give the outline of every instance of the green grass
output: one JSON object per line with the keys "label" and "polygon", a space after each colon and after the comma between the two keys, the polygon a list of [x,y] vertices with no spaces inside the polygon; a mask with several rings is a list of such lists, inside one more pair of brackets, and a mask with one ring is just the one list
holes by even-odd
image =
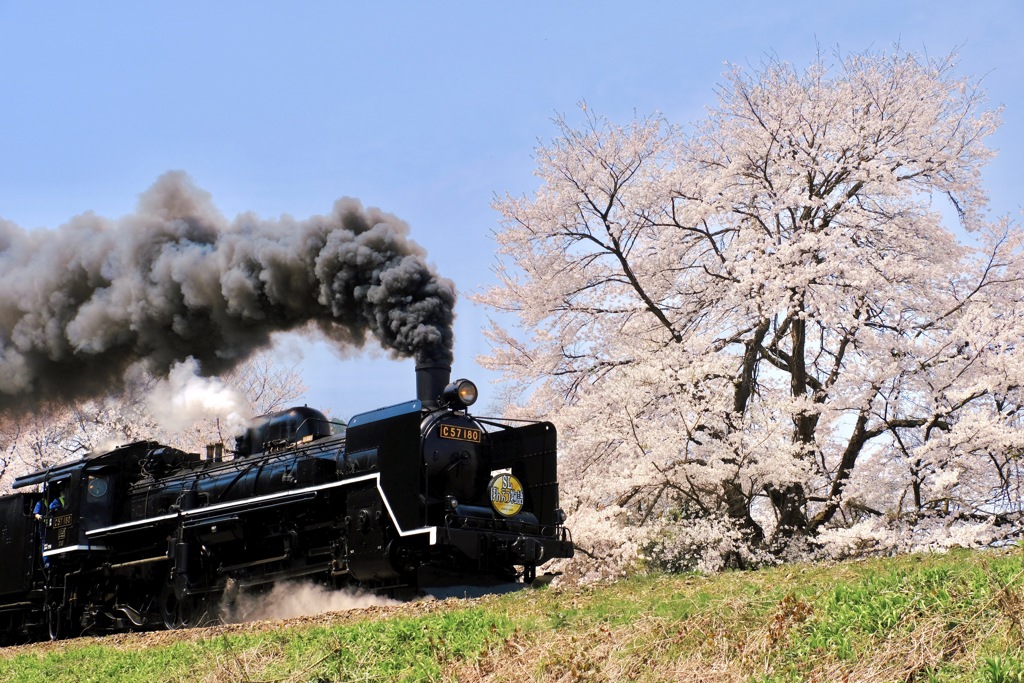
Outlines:
{"label": "green grass", "polygon": [[861,561],[833,565],[795,565],[750,572],[730,572],[710,577],[654,574],[583,588],[560,587],[425,606],[415,605],[286,628],[254,627],[248,630],[186,632],[181,640],[135,638],[69,641],[58,646],[0,650],[0,680],[73,683],[91,681],[227,681],[315,683],[326,681],[620,681],[706,680],[725,681],[981,681],[985,683],[1024,683],[1024,551],[958,552]]}

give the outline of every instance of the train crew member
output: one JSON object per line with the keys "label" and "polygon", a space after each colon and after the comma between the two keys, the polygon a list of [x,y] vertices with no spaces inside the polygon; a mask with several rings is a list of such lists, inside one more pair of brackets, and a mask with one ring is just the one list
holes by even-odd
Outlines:
{"label": "train crew member", "polygon": [[[47,507],[45,504],[45,498],[41,498],[34,507],[33,514],[38,523],[38,531],[41,553],[44,547],[46,532],[46,525],[44,517],[44,513],[50,516],[63,509],[66,505],[66,500],[64,496],[59,482],[54,482],[48,486],[48,493],[53,496],[51,501]],[[48,559],[44,557],[43,562],[44,567],[48,567],[49,563]]]}

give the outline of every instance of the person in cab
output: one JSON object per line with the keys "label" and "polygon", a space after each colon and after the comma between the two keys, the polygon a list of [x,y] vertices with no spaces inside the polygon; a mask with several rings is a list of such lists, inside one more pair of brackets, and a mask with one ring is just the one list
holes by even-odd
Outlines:
{"label": "person in cab", "polygon": [[[36,502],[33,510],[33,514],[38,524],[38,531],[41,553],[44,549],[46,540],[46,517],[51,517],[66,507],[66,500],[59,482],[54,482],[48,486],[48,494],[52,496],[50,503],[46,505],[45,500],[45,496]],[[49,560],[44,555],[43,560],[44,567],[49,567]]]}

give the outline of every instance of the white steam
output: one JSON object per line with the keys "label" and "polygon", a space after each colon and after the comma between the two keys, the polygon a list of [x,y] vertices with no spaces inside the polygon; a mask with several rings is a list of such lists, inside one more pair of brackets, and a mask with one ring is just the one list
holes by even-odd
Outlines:
{"label": "white steam", "polygon": [[176,432],[187,428],[198,420],[218,418],[226,434],[242,434],[252,415],[244,396],[214,377],[203,377],[199,375],[199,365],[195,359],[189,358],[173,365],[167,378],[159,381],[147,399],[147,407],[150,414],[160,427],[169,432]]}

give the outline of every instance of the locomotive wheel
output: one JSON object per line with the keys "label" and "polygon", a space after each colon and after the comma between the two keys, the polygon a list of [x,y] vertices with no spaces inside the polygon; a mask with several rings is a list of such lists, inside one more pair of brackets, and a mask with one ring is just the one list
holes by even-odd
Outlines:
{"label": "locomotive wheel", "polygon": [[173,590],[167,590],[161,600],[161,613],[165,627],[170,630],[200,626],[209,624],[215,621],[209,613],[208,601],[194,596],[188,596],[178,599]]}

